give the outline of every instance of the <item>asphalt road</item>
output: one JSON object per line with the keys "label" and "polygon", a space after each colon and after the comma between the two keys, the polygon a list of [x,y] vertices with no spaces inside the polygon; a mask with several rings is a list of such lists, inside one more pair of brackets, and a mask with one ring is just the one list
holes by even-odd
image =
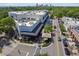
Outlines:
{"label": "asphalt road", "polygon": [[[55,37],[54,38],[54,44],[52,44],[56,47],[54,49],[53,47],[53,51],[56,53],[53,53],[57,56],[64,56],[65,54],[64,49],[63,42],[61,38],[62,37],[60,29],[59,24],[57,19],[53,20],[53,25],[56,25]],[[61,41],[58,40],[61,39]]]}
{"label": "asphalt road", "polygon": [[13,51],[12,51],[6,56],[33,56],[36,48],[37,47],[23,45],[21,44],[20,44],[14,48]]}

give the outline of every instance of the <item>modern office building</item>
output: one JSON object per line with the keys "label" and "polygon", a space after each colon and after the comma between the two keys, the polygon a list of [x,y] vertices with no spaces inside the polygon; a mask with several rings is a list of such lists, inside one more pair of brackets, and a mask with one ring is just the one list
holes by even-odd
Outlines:
{"label": "modern office building", "polygon": [[49,17],[48,12],[47,10],[35,10],[31,11],[32,10],[28,11],[14,11],[8,12],[8,15],[12,17],[13,17],[16,23],[16,30],[18,34],[17,34],[20,38],[27,37],[31,37],[29,36],[33,37],[37,37],[41,31],[47,19],[48,21]]}

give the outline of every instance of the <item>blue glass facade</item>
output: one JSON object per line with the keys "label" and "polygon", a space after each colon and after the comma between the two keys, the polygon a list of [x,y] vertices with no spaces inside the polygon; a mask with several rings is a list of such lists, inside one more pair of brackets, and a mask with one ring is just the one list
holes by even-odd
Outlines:
{"label": "blue glass facade", "polygon": [[[42,29],[45,23],[48,19],[49,18],[47,10],[46,12],[43,13],[45,14],[41,14],[41,13],[37,15],[33,15],[35,16],[34,17],[37,16],[34,21],[35,21],[37,22],[32,25],[33,26],[28,26],[24,23],[19,23],[21,19],[22,22],[24,18],[26,21],[27,19],[27,22],[31,21],[33,19],[30,19],[32,16],[33,18],[33,16],[28,15],[30,16],[24,15],[18,14],[18,15],[15,13],[10,13],[9,16],[11,16],[17,21],[16,24],[16,31],[17,31],[19,36],[23,35],[27,35],[30,36],[28,35],[33,36],[37,36]],[[23,24],[24,25],[19,25],[19,24]],[[28,20],[27,18],[28,16],[29,18]],[[26,22],[25,20],[24,22]]]}

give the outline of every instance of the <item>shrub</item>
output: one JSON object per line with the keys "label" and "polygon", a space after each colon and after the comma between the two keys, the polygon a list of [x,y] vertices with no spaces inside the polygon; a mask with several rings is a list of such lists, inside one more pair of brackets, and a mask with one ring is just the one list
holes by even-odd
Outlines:
{"label": "shrub", "polygon": [[40,53],[42,54],[37,54],[37,56],[48,56],[48,53]]}
{"label": "shrub", "polygon": [[52,25],[50,24],[46,24],[44,28],[44,32],[47,33],[52,32]]}
{"label": "shrub", "polygon": [[64,23],[60,24],[60,29],[63,35],[63,32],[66,32],[65,28],[63,24]]}
{"label": "shrub", "polygon": [[2,48],[0,48],[0,53],[2,53]]}

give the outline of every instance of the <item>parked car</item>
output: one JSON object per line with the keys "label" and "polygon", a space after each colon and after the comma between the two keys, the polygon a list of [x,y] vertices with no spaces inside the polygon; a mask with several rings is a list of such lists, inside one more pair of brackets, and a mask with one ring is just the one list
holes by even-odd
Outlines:
{"label": "parked car", "polygon": [[68,47],[68,41],[65,39],[63,39],[63,43],[65,47]]}
{"label": "parked car", "polygon": [[68,48],[65,48],[65,54],[69,56],[70,56],[70,52]]}
{"label": "parked car", "polygon": [[68,41],[67,38],[62,39],[65,41]]}

